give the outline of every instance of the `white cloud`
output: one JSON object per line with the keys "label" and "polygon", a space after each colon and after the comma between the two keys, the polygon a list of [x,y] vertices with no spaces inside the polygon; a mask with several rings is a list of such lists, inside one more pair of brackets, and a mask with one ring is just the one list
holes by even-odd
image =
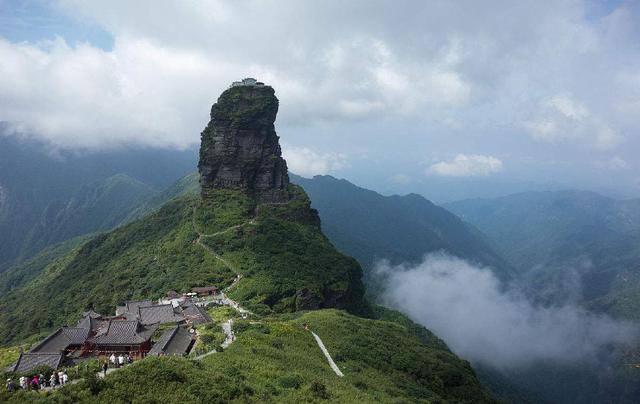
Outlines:
{"label": "white cloud", "polygon": [[384,262],[377,264],[378,272],[385,276],[387,281],[384,296],[386,303],[406,313],[413,319],[433,331],[447,342],[454,352],[469,360],[501,369],[510,369],[529,365],[537,361],[552,362],[573,362],[594,359],[599,349],[613,343],[629,342],[635,339],[639,331],[629,324],[615,321],[609,317],[590,314],[579,308],[570,305],[559,307],[545,307],[535,306],[515,290],[505,289],[489,269],[476,267],[461,259],[441,254],[433,254],[426,257],[422,263],[414,267],[402,266],[391,267]]}
{"label": "white cloud", "polygon": [[[593,163],[583,153],[616,153],[630,162],[639,146],[640,72],[640,4],[622,1],[609,15],[600,15],[590,0],[558,0],[552,7],[534,0],[516,2],[464,0],[460,3],[405,1],[401,6],[384,0],[367,0],[307,2],[292,0],[243,1],[207,0],[196,2],[59,0],[58,8],[88,26],[95,24],[113,36],[113,48],[106,51],[87,44],[59,39],[49,43],[16,43],[0,38],[0,121],[9,121],[16,131],[31,133],[64,148],[101,148],[132,143],[164,147],[196,146],[212,103],[232,80],[252,75],[274,86],[281,103],[276,129],[293,135],[290,141],[313,149],[341,143],[341,149],[357,143],[358,151],[371,156],[367,164],[386,160],[390,150],[407,157],[416,168],[420,149],[443,153],[453,150],[483,150],[487,144],[501,156],[518,154],[530,161],[540,161],[557,152],[577,173]],[[539,169],[528,172],[529,179],[542,180]],[[322,140],[314,136],[325,129]],[[524,160],[512,159],[514,167]],[[417,139],[416,132],[429,134]]]}
{"label": "white cloud", "polygon": [[290,171],[296,174],[307,177],[311,177],[315,175],[322,175],[332,173],[341,170],[348,166],[346,156],[338,153],[328,153],[320,154],[306,147],[298,147],[283,145],[283,155]]}
{"label": "white cloud", "polygon": [[533,118],[524,122],[523,125],[532,137],[538,140],[556,144],[563,141],[578,140],[588,143],[595,149],[604,150],[611,149],[623,141],[622,136],[600,117],[589,112],[585,105],[568,94],[559,94],[543,100],[539,104]]}
{"label": "white cloud", "polygon": [[495,157],[491,156],[458,154],[454,159],[447,161],[442,161],[434,164],[427,168],[426,173],[444,176],[462,177],[479,176],[485,176],[502,171],[503,167],[502,161]]}

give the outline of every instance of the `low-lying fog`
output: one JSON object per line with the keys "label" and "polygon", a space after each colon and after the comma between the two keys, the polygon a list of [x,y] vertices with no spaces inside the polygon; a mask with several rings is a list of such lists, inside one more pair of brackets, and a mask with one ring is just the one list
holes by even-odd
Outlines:
{"label": "low-lying fog", "polygon": [[525,366],[539,360],[563,362],[574,362],[580,360],[590,360],[599,349],[607,345],[628,342],[638,335],[637,328],[628,323],[616,321],[610,317],[591,314],[573,304],[556,307],[540,307],[533,304],[516,290],[501,288],[500,282],[490,270],[472,265],[464,260],[440,253],[426,256],[421,264],[414,266],[391,266],[385,261],[377,263],[377,272],[387,280],[382,302],[398,309],[434,332],[445,341],[454,352],[466,359],[502,370]]}

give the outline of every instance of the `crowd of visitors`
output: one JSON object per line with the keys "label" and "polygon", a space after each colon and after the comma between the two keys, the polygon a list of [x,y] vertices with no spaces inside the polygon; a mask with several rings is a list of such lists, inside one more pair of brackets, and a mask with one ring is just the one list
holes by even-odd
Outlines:
{"label": "crowd of visitors", "polygon": [[[114,368],[119,368],[125,365],[125,364],[129,364],[133,362],[133,359],[131,355],[127,354],[126,356],[122,354],[121,354],[117,356],[113,352],[109,358],[109,361]],[[103,370],[106,372],[103,365]]]}
{"label": "crowd of visitors", "polygon": [[6,389],[8,392],[12,392],[18,389],[27,390],[39,390],[47,387],[56,388],[56,386],[63,386],[68,383],[69,379],[66,369],[61,371],[52,373],[48,379],[44,374],[36,374],[30,377],[26,376],[21,376],[18,381],[18,385],[16,385],[12,378],[8,378],[6,384]]}
{"label": "crowd of visitors", "polygon": [[[18,380],[17,384],[11,377],[6,380],[6,391],[13,392],[20,389],[25,390],[40,390],[46,388],[52,388],[61,387],[69,382],[69,377],[66,370],[61,370],[52,372],[49,378],[42,374],[36,374],[30,377],[25,376],[21,376]],[[113,353],[102,364],[102,371],[105,376],[109,368],[120,368],[133,362],[133,357],[130,355],[117,354]]]}

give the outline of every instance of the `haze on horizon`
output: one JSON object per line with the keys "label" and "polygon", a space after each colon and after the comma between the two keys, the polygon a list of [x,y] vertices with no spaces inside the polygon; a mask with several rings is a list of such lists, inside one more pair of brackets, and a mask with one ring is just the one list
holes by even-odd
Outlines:
{"label": "haze on horizon", "polygon": [[214,99],[234,80],[253,76],[273,86],[280,101],[280,113],[276,125],[290,169],[301,175],[331,174],[383,192],[420,192],[438,201],[437,188],[453,184],[468,190],[460,196],[481,196],[489,188],[506,191],[557,188],[599,189],[623,197],[639,196],[640,106],[640,4],[632,1],[562,0],[550,4],[537,1],[444,2],[396,1],[204,1],[196,3],[161,1],[0,1],[0,119],[4,135],[41,139],[56,150],[93,151],[135,146],[180,149],[195,148]]}

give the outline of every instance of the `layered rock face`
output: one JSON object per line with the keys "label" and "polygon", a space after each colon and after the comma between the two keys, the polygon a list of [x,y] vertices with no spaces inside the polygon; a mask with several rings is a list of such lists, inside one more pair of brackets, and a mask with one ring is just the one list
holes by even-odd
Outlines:
{"label": "layered rock face", "polygon": [[201,135],[200,161],[198,165],[203,198],[214,189],[225,188],[242,189],[256,197],[258,201],[274,203],[289,201],[288,185],[289,181],[286,163],[282,157],[279,141],[274,125],[278,108],[278,100],[271,86],[235,86],[224,91],[211,109],[211,120]]}

